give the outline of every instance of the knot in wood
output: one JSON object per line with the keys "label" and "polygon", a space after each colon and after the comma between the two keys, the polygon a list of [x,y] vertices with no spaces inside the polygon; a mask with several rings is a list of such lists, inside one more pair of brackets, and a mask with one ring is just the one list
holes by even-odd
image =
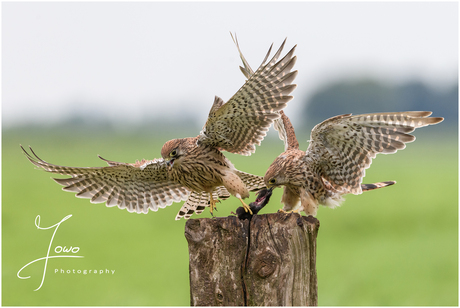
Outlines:
{"label": "knot in wood", "polygon": [[221,290],[217,290],[216,296],[216,300],[220,303],[222,303],[224,298],[224,297]]}
{"label": "knot in wood", "polygon": [[266,278],[273,274],[277,268],[278,258],[272,251],[268,250],[258,255],[255,261],[254,269],[258,276],[262,278]]}

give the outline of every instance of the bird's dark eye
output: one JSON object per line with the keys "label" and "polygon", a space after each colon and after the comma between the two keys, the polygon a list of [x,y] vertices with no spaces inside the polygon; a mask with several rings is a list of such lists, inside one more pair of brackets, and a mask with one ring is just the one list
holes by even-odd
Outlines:
{"label": "bird's dark eye", "polygon": [[274,178],[273,178],[269,180],[269,184],[275,184],[276,183],[276,179]]}
{"label": "bird's dark eye", "polygon": [[177,150],[174,150],[170,152],[170,156],[173,157],[177,155]]}

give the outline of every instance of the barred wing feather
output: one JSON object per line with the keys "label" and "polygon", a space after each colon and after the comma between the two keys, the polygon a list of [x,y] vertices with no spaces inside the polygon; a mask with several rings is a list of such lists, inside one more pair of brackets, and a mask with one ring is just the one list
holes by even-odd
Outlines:
{"label": "barred wing feather", "polygon": [[405,144],[415,140],[415,136],[409,134],[417,128],[442,122],[444,118],[436,117],[429,117],[432,112],[415,111],[405,112],[379,113],[358,115],[353,116],[349,114],[337,116],[326,120],[314,127],[311,134],[311,141],[304,158],[308,163],[318,168],[323,178],[329,182],[334,188],[359,195],[362,191],[361,183],[367,169],[371,164],[373,159],[378,153],[389,154],[405,148]]}
{"label": "barred wing feather", "polygon": [[291,71],[296,61],[296,56],[294,56],[295,46],[280,60],[278,61],[285,43],[285,41],[269,62],[265,63],[269,56],[270,50],[261,66],[253,74],[247,62],[243,60],[245,67],[242,71],[248,79],[245,83],[229,101],[224,104],[220,98],[216,97],[207,121],[200,134],[199,142],[230,152],[245,155],[250,155],[255,152],[255,144],[260,145],[273,121],[279,117],[278,111],[286,107],[286,105],[293,97],[288,95],[294,90],[296,85],[292,83],[297,75],[297,71]]}

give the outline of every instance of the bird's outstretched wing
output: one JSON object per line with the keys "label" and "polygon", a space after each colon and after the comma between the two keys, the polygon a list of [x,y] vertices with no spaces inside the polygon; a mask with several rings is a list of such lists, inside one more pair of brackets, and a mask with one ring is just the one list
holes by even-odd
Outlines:
{"label": "bird's outstretched wing", "polygon": [[57,183],[64,186],[63,191],[77,192],[76,197],[90,199],[91,203],[101,203],[105,202],[108,207],[117,206],[121,209],[126,209],[130,212],[148,213],[149,209],[155,211],[170,205],[174,202],[179,202],[188,198],[191,193],[188,189],[169,179],[167,171],[167,166],[163,159],[147,160],[138,161],[132,164],[109,161],[99,157],[110,165],[105,167],[69,167],[50,164],[41,159],[30,149],[31,155],[21,146],[29,161],[48,172],[71,176],[71,178],[60,179],[54,178]]}
{"label": "bird's outstretched wing", "polygon": [[349,114],[333,117],[315,126],[311,134],[311,141],[304,158],[310,165],[314,166],[324,179],[332,185],[335,189],[359,195],[362,191],[361,183],[367,169],[371,164],[372,160],[378,153],[389,154],[405,148],[405,144],[415,140],[415,136],[409,134],[417,128],[442,122],[444,118],[436,117],[429,117],[433,112],[411,111],[407,112],[379,113],[358,115],[353,116]]}
{"label": "bird's outstretched wing", "polygon": [[293,97],[288,95],[297,87],[293,83],[298,71],[291,71],[296,61],[296,56],[294,56],[295,46],[280,60],[278,61],[285,43],[285,40],[270,61],[266,63],[270,53],[271,47],[260,67],[254,73],[240,52],[241,57],[245,68],[240,68],[248,80],[228,102],[224,103],[222,99],[216,97],[207,121],[200,134],[198,142],[215,147],[221,150],[244,155],[250,155],[255,152],[255,144],[259,145],[265,136],[272,122],[280,117],[279,113]]}
{"label": "bird's outstretched wing", "polygon": [[277,130],[279,134],[279,138],[284,142],[285,147],[285,151],[289,149],[299,149],[299,144],[297,138],[296,138],[294,129],[290,121],[290,120],[285,114],[283,110],[282,110],[278,113],[280,113],[281,117],[275,120],[274,125],[275,130]]}

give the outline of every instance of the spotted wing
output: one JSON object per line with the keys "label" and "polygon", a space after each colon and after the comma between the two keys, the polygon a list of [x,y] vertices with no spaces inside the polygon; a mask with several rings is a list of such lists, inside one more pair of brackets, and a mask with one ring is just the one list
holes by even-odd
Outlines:
{"label": "spotted wing", "polygon": [[59,184],[64,186],[63,191],[77,192],[76,197],[91,199],[91,203],[101,203],[105,202],[108,207],[117,206],[121,209],[126,209],[130,212],[146,213],[150,210],[155,211],[170,205],[174,202],[179,202],[188,198],[191,191],[169,179],[166,164],[163,159],[146,161],[144,160],[131,164],[104,160],[110,165],[105,167],[85,167],[87,168],[61,166],[48,163],[41,159],[30,149],[31,155],[21,146],[29,161],[48,172],[71,176],[70,178],[60,179],[53,179]]}
{"label": "spotted wing", "polygon": [[349,193],[358,194],[362,192],[361,182],[367,168],[371,165],[372,160],[378,153],[389,154],[405,148],[406,144],[415,140],[415,136],[409,134],[417,128],[442,122],[443,118],[435,117],[430,118],[431,112],[410,111],[409,112],[380,113],[357,115],[353,116],[349,114],[333,117],[319,124],[312,130],[310,143],[304,158],[308,164],[313,166],[321,173],[322,177],[338,190],[344,190]]}
{"label": "spotted wing", "polygon": [[224,103],[222,99],[216,97],[207,121],[200,134],[199,142],[230,152],[245,155],[250,155],[255,152],[255,144],[260,145],[273,121],[281,116],[277,112],[283,109],[293,97],[288,95],[297,87],[293,83],[298,71],[291,71],[296,61],[296,56],[294,56],[295,46],[280,60],[278,61],[285,43],[285,40],[270,61],[266,63],[270,53],[271,47],[260,67],[254,73],[240,52],[241,57],[245,66],[242,70],[248,80],[228,102]]}

